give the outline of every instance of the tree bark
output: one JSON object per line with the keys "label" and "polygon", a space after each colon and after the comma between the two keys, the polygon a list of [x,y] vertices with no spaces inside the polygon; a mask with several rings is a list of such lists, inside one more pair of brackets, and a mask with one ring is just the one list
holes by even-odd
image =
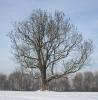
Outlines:
{"label": "tree bark", "polygon": [[42,91],[47,90],[48,90],[48,83],[46,77],[46,69],[42,69],[41,72],[41,76],[42,80],[41,78],[42,82],[41,85],[41,89]]}

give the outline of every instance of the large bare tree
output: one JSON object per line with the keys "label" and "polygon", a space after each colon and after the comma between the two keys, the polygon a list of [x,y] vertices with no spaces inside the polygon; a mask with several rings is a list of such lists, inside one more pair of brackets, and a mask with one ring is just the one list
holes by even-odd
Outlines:
{"label": "large bare tree", "polygon": [[48,83],[53,79],[61,78],[62,77],[67,77],[65,76],[71,73],[74,73],[80,69],[81,69],[87,59],[91,53],[92,49],[92,42],[83,40],[83,38],[82,36],[70,22],[69,18],[66,18],[66,17],[63,12],[56,11],[53,15],[53,13],[49,13],[40,9],[36,9],[38,10],[34,10],[30,17],[26,20],[15,24],[14,26],[14,30],[11,31],[9,35],[10,38],[13,45],[14,53],[15,57],[20,65],[25,68],[32,68],[34,72],[35,71],[36,71],[40,72],[42,84],[41,88],[44,90],[48,89]]}

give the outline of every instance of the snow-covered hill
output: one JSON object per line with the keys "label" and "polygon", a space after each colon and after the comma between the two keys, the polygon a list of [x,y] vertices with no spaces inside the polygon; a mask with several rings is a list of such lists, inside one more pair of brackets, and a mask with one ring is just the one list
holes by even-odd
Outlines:
{"label": "snow-covered hill", "polygon": [[10,91],[0,91],[0,100],[98,100],[98,93],[96,92],[51,92],[47,91],[43,92],[39,91],[33,92],[24,92]]}

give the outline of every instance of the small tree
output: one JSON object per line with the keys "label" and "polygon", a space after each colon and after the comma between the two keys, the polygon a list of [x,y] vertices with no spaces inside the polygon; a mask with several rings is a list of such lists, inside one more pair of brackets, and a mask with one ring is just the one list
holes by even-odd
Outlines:
{"label": "small tree", "polygon": [[3,74],[0,74],[0,90],[6,90],[8,88],[7,83],[7,76]]}
{"label": "small tree", "polygon": [[74,86],[76,91],[82,91],[83,80],[83,76],[82,73],[77,73],[74,78],[73,81],[73,86]]}
{"label": "small tree", "polygon": [[19,72],[13,72],[13,73],[9,75],[9,86],[10,90],[21,90],[22,80],[22,74]]}
{"label": "small tree", "polygon": [[92,72],[85,72],[84,75],[84,80],[83,84],[85,92],[86,91],[91,91],[93,89],[94,85],[94,76]]}
{"label": "small tree", "polygon": [[95,75],[95,90],[98,91],[98,72],[96,72]]}
{"label": "small tree", "polygon": [[61,86],[63,87],[63,91],[69,91],[71,86],[70,87],[70,83],[68,79],[62,79],[61,83],[62,81]]}
{"label": "small tree", "polygon": [[[68,74],[70,73],[74,73],[80,69],[81,69],[87,59],[91,53],[92,49],[92,43],[87,41],[84,41],[82,35],[77,32],[77,31],[72,24],[71,26],[69,19],[66,18],[63,12],[60,12],[56,11],[54,15],[45,11],[38,9],[39,10],[34,10],[34,11],[29,18],[29,19],[19,23],[15,24],[15,28],[14,30],[10,32],[9,36],[11,40],[13,45],[14,53],[15,57],[20,65],[25,68],[32,68],[34,72],[35,71],[41,72],[40,73],[40,77],[42,81],[42,90],[44,90],[48,89],[48,84],[52,79],[64,77]],[[56,69],[60,70],[58,71],[54,70]],[[63,63],[64,61],[64,65]],[[63,68],[63,72],[62,70]]]}

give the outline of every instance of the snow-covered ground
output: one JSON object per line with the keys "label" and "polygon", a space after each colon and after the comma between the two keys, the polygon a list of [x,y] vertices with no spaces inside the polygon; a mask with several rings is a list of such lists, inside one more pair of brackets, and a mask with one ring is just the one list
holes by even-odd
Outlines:
{"label": "snow-covered ground", "polygon": [[49,92],[47,91],[43,92],[39,91],[33,92],[24,92],[10,91],[0,91],[0,100],[98,100],[98,93],[96,92]]}

